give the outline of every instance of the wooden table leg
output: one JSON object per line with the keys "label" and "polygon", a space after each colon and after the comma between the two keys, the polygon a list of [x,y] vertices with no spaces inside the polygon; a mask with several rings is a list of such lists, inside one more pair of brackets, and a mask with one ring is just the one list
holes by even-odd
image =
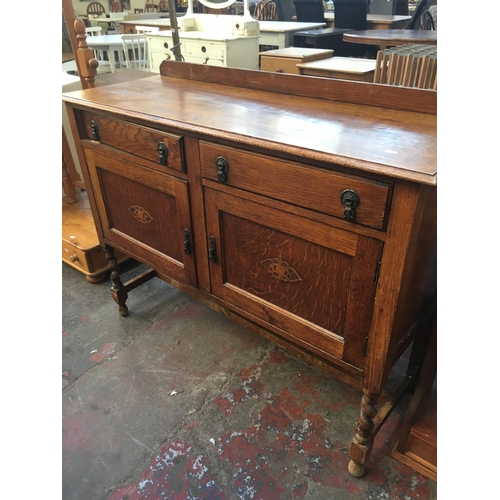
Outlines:
{"label": "wooden table leg", "polygon": [[111,289],[113,300],[119,305],[119,314],[126,317],[129,313],[128,308],[126,305],[126,301],[128,297],[127,291],[122,282],[120,276],[117,260],[114,254],[114,249],[108,245],[104,246],[106,257],[108,260],[111,273],[110,277],[113,283]]}

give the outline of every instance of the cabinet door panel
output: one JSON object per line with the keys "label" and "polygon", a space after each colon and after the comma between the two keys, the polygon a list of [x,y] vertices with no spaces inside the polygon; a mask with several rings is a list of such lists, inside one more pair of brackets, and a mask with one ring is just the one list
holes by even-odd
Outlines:
{"label": "cabinet door panel", "polygon": [[85,150],[91,179],[99,210],[100,220],[105,237],[124,249],[154,265],[157,270],[166,274],[177,280],[196,285],[195,261],[192,252],[185,253],[185,240],[192,247],[190,239],[191,229],[189,212],[187,182],[167,174],[161,174],[130,162],[95,151]]}
{"label": "cabinet door panel", "polygon": [[361,366],[364,346],[370,323],[375,287],[374,279],[382,244],[377,240],[361,236],[214,190],[205,188],[208,219],[209,245],[215,246],[216,263],[211,261],[212,293],[228,302],[248,311],[262,320],[283,331],[283,335],[329,358],[341,359],[357,367]]}

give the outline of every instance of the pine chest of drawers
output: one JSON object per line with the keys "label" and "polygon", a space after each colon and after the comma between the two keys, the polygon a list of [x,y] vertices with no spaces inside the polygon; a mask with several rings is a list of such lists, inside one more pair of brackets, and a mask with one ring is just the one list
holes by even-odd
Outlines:
{"label": "pine chest of drawers", "polygon": [[126,296],[138,283],[122,284],[114,253],[117,249],[149,265],[152,271],[139,282],[156,275],[255,330],[267,338],[336,374],[340,379],[363,390],[358,428],[350,446],[350,473],[361,477],[375,435],[389,407],[376,408],[390,369],[414,340],[408,373],[419,368],[436,310],[436,92],[335,80],[171,62],[161,63],[161,74],[138,81],[64,94],[98,232],[112,270],[112,295],[122,315],[127,315]]}

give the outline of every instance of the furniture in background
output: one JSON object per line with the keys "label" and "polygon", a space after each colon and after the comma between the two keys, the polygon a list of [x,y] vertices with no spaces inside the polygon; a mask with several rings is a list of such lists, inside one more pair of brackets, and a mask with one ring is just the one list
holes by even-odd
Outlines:
{"label": "furniture in background", "polygon": [[436,28],[433,16],[432,15],[430,9],[424,12],[421,17],[421,28],[424,30],[435,30]]}
{"label": "furniture in background", "polygon": [[[137,285],[157,276],[319,366],[362,391],[358,426],[349,448],[349,473],[362,477],[376,435],[401,391],[416,377],[423,360],[422,345],[429,340],[428,320],[436,311],[436,244],[437,92],[367,83],[166,61],[161,64],[161,75],[102,88],[98,92],[63,95],[88,184],[90,205],[112,270],[112,295],[122,316],[128,315],[127,296]],[[122,283],[114,250],[128,253],[151,268],[127,283]],[[402,374],[400,390],[391,397],[383,392],[391,368],[411,344],[412,350],[406,378]]]}
{"label": "furniture in background", "polygon": [[[195,63],[216,66],[236,67],[250,69],[258,69],[259,61],[259,36],[235,36],[223,31],[179,31],[179,38],[181,45],[181,54],[185,61]],[[172,50],[174,45],[171,31],[159,31],[158,33],[147,33],[150,61],[150,71],[159,73],[161,64],[164,60],[173,59],[174,55]]]}
{"label": "furniture in background", "polygon": [[431,30],[390,29],[388,30],[376,30],[354,31],[350,31],[344,34],[343,38],[346,42],[379,46],[381,50],[390,47],[406,44],[422,44],[437,45],[437,31]]}
{"label": "furniture in background", "polygon": [[[259,69],[259,22],[251,17],[248,8],[248,0],[244,1],[244,12],[243,16],[235,15],[227,15],[201,14],[193,12],[193,0],[189,0],[186,14],[177,18],[180,55],[184,61],[213,66],[219,66],[236,67],[248,69]],[[150,57],[150,71],[159,72],[161,63],[165,60],[173,58],[174,40],[171,30],[161,30],[156,33],[147,34]],[[203,4],[211,9],[224,8],[228,7],[227,2],[220,4],[204,0]]]}
{"label": "furniture in background", "polygon": [[417,382],[416,388],[404,415],[399,433],[399,439],[392,456],[432,480],[437,482],[437,383],[436,379],[437,369],[437,337],[436,324],[434,323],[431,337]]}
{"label": "furniture in background", "polygon": [[[62,261],[83,273],[89,283],[96,283],[102,281],[108,272],[108,261],[100,244],[90,207],[83,175],[74,142],[65,105],[62,106],[62,179],[63,189],[62,210]],[[98,74],[97,62],[92,51],[88,47],[86,43],[85,25],[81,19],[75,20],[74,10],[70,0],[63,0],[63,17],[69,24],[68,36],[74,40],[74,58],[77,64],[79,77],[63,74],[63,92],[78,90],[138,79],[148,77],[150,73],[130,69],[125,72]],[[118,262],[124,262],[129,256],[119,251],[116,256]]]}
{"label": "furniture in background", "polygon": [[300,74],[297,64],[306,62],[315,61],[321,59],[330,58],[333,54],[333,50],[327,49],[317,49],[293,47],[289,47],[282,49],[277,49],[266,51],[260,53],[261,61],[260,67],[262,71],[267,71],[294,74]]}
{"label": "furniture in background", "polygon": [[395,15],[396,13],[397,0],[369,0],[368,3],[369,12],[372,14],[387,15]]}
{"label": "furniture in background", "polygon": [[296,14],[295,6],[294,5],[293,0],[277,0],[278,14],[278,21],[285,21],[289,22],[295,20]]}
{"label": "furniture in background", "polygon": [[[403,29],[407,27],[411,19],[411,16],[399,15],[387,15],[367,14],[366,23],[366,29],[372,30],[375,29]],[[324,15],[327,28],[335,27],[335,13],[331,12],[326,12]]]}
{"label": "furniture in background", "polygon": [[325,23],[312,23],[271,21],[259,21],[260,31],[260,45],[282,49],[291,46],[295,45],[294,40],[294,34],[300,31],[318,29],[325,26]]}
{"label": "furniture in background", "polygon": [[91,16],[97,16],[106,15],[106,11],[104,7],[101,3],[97,2],[90,2],[87,7],[87,18],[91,18]]}
{"label": "furniture in background", "polygon": [[120,0],[113,0],[110,6],[110,13],[114,13],[123,12],[123,6]]}
{"label": "furniture in background", "polygon": [[260,0],[256,5],[253,13],[253,17],[258,20],[262,21],[263,20],[278,21],[278,9],[277,4],[275,0]]}
{"label": "furniture in background", "polygon": [[88,47],[95,51],[102,51],[106,53],[110,66],[110,71],[115,73],[117,65],[120,67],[125,65],[125,59],[123,51],[123,43],[121,34],[113,34],[109,35],[93,36],[87,39],[87,43]]}
{"label": "furniture in background", "polygon": [[292,3],[294,3],[296,14],[296,20],[299,22],[318,22],[322,23],[326,22],[324,14],[324,5],[322,0],[296,0]]}
{"label": "furniture in background", "polygon": [[[414,11],[411,19],[408,25],[408,29],[414,30],[423,29],[428,29],[423,27],[423,17],[425,12],[434,11],[437,7],[437,0],[419,0]],[[433,19],[433,23],[437,25],[437,22]]]}
{"label": "furniture in background", "polygon": [[437,90],[437,47],[434,45],[420,45],[408,44],[379,51],[377,55],[374,79],[374,83],[381,83],[385,84]]}
{"label": "furniture in background", "polygon": [[140,25],[136,25],[135,28],[135,33],[139,34],[152,33],[156,33],[161,29],[158,27],[146,26]]}
{"label": "furniture in background", "polygon": [[145,6],[144,8],[144,12],[158,12],[158,5],[153,2],[153,0],[146,0]]}
{"label": "furniture in background", "polygon": [[[93,49],[95,59],[98,61],[99,65],[97,69],[97,73],[107,73],[112,71],[110,62],[107,58],[107,54],[106,51],[98,48]],[[102,30],[102,26],[93,26],[85,28],[85,33],[88,37],[101,36]]]}
{"label": "furniture in background", "polygon": [[373,82],[376,64],[375,60],[349,57],[336,56],[315,61],[299,63],[297,67],[301,75],[340,79],[356,81]]}
{"label": "furniture in background", "polygon": [[152,28],[158,28],[158,31],[165,31],[171,29],[171,23],[170,18],[163,18],[158,17],[150,19],[134,19],[132,20],[126,19],[120,23],[120,32],[123,34],[131,34],[136,33],[135,27],[139,24],[139,25]]}
{"label": "furniture in background", "polygon": [[344,34],[352,30],[357,30],[366,29],[367,19],[367,9],[366,0],[334,0],[335,16],[335,27],[315,30],[309,30],[302,32],[297,32],[294,37],[294,45],[302,47],[327,48],[333,49],[336,55],[341,56],[360,57],[364,55],[366,48],[353,46],[345,43],[343,38]]}
{"label": "furniture in background", "polygon": [[146,34],[131,34],[121,35],[123,46],[123,52],[125,56],[125,64],[128,69],[136,69],[145,71],[149,71],[149,57],[147,39]]}

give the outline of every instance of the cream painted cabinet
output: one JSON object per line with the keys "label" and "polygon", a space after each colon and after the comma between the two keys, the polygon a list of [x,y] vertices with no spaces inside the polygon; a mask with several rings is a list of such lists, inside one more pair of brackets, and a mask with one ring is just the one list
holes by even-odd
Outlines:
{"label": "cream painted cabinet", "polygon": [[[208,32],[180,32],[181,53],[186,62],[228,67],[232,67],[257,70],[259,62],[259,36],[247,36],[243,37],[219,35]],[[160,64],[166,59],[174,59],[172,36],[170,31],[166,31],[148,35],[150,70],[159,73]]]}

